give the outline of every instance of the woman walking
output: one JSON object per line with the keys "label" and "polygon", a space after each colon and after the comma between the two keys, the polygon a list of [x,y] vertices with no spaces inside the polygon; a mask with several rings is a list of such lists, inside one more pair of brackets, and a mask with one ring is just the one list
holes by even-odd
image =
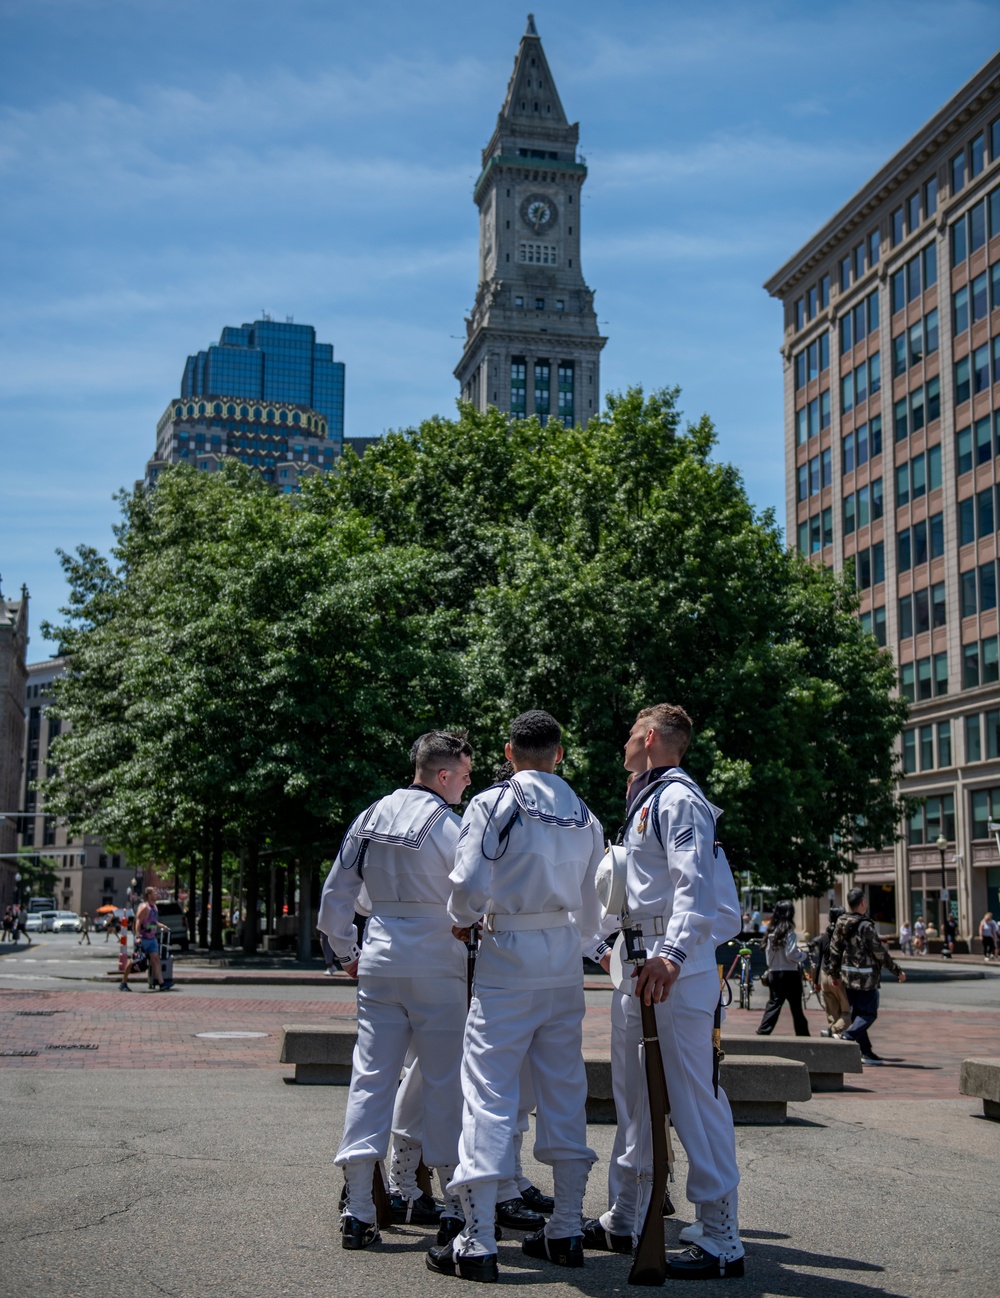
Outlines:
{"label": "woman walking", "polygon": [[756,1035],[770,1035],[773,1031],[786,1000],[791,1011],[796,1036],[810,1036],[803,1004],[803,978],[797,951],[797,936],[793,927],[794,907],[791,901],[783,901],[776,904],[767,932],[765,947],[768,970],[768,986],[771,993]]}

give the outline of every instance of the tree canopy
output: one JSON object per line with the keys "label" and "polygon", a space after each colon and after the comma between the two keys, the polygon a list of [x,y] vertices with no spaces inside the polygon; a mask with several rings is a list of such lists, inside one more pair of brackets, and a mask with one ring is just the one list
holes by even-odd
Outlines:
{"label": "tree canopy", "polygon": [[212,475],[181,466],[163,473],[156,491],[121,496],[123,515],[110,559],[86,549],[62,557],[71,589],[66,622],[54,632],[75,668],[59,687],[57,707],[73,726],[59,741],[51,806],[133,855],[168,859],[202,842],[210,822],[237,844],[279,843],[297,851],[332,842],[359,808],[408,776],[406,754],[414,735],[433,726],[465,726],[476,748],[477,784],[488,784],[514,714],[531,707],[546,707],[565,726],[566,774],[612,832],[623,816],[622,743],[639,707],[664,700],[682,703],[693,716],[696,734],[686,765],[725,814],[718,827],[733,865],[796,893],[819,891],[857,850],[892,840],[900,818],[893,751],[907,708],[896,696],[893,660],[858,623],[856,597],[838,578],[787,550],[772,516],[754,514],[736,469],[713,459],[714,431],[708,419],[684,427],[676,390],[629,390],[583,430],[460,407],[458,419],[434,419],[341,460],[338,474],[310,480],[298,495],[278,494],[236,461]]}

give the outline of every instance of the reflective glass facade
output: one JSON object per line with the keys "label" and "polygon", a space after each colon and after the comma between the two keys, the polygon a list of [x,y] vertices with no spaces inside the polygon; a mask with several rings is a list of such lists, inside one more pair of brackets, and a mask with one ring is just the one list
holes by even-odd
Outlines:
{"label": "reflective glass facade", "polygon": [[181,397],[233,397],[296,404],[316,411],[325,416],[330,439],[339,443],[343,440],[344,422],[345,366],[334,360],[333,345],[317,342],[313,327],[264,319],[237,327],[224,327],[218,344],[187,358],[181,385]]}

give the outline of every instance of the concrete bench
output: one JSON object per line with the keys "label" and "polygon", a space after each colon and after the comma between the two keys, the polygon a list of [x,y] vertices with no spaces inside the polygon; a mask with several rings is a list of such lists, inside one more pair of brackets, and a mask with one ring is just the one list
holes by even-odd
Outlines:
{"label": "concrete bench", "polygon": [[[742,1056],[729,1056],[722,1062],[720,1080],[730,1100],[735,1122],[743,1124],[785,1122],[788,1101],[804,1101],[811,1098],[809,1073],[805,1063],[790,1059]],[[353,1051],[357,1036],[355,1020],[332,1021],[322,1025],[285,1025],[278,1062],[295,1065],[295,1082],[307,1084],[349,1085]],[[606,1056],[594,1053],[585,1056],[588,1085],[587,1116],[589,1123],[613,1123],[616,1119],[611,1081],[611,1064]]]}
{"label": "concrete bench", "polygon": [[805,1037],[743,1036],[732,1035],[723,1037],[723,1048],[728,1057],[780,1058],[799,1061],[807,1067],[813,1093],[844,1090],[844,1073],[863,1073],[861,1054],[858,1043],[817,1037]]}
{"label": "concrete bench", "polygon": [[322,1025],[284,1025],[278,1062],[293,1064],[295,1068],[295,1082],[305,1084],[350,1085],[353,1051],[357,1036],[356,1020],[352,1019],[334,1020]]}
{"label": "concrete bench", "polygon": [[[739,1125],[783,1123],[787,1120],[787,1103],[810,1100],[812,1092],[808,1067],[799,1060],[765,1057],[727,1055],[720,1068],[720,1084],[728,1096],[735,1121]],[[591,1123],[610,1123],[616,1120],[611,1084],[611,1068],[609,1059],[596,1055],[585,1055],[588,1084],[587,1117]]]}
{"label": "concrete bench", "polygon": [[996,1057],[969,1058],[962,1062],[960,1073],[960,1094],[982,1098],[984,1117],[1000,1122],[1000,1058]]}

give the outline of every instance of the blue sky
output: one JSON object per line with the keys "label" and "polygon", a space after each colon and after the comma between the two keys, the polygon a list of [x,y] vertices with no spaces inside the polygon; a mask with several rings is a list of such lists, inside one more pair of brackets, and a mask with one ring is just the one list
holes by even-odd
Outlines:
{"label": "blue sky", "polygon": [[[117,512],[111,494],[141,475],[162,409],[177,392],[185,357],[263,310],[313,325],[347,365],[347,435],[365,436],[453,410],[464,317],[475,295],[477,220],[470,194],[525,25],[527,4],[319,0],[0,0],[0,448],[0,571],[7,594],[26,582],[32,592],[33,660],[52,652],[37,631],[66,597],[55,549],[85,543],[108,549]],[[688,416],[709,412],[719,428],[720,454],[741,466],[752,501],[783,516],[780,311],[760,284],[1000,46],[1000,8],[992,0],[730,3],[630,2],[613,7],[590,0],[534,0],[536,22],[568,116],[581,123],[581,147],[590,168],[582,216],[583,266],[609,340],[603,356],[603,388],[679,384]]]}

